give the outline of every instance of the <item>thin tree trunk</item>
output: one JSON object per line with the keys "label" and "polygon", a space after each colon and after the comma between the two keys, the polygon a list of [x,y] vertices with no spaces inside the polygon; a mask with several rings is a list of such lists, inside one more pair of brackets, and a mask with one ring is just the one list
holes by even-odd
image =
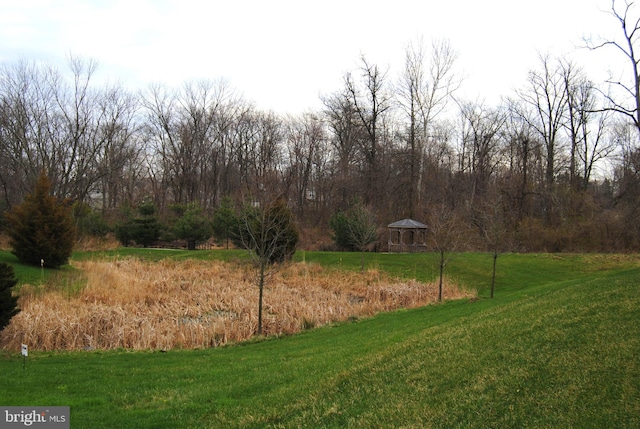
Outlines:
{"label": "thin tree trunk", "polygon": [[440,302],[442,301],[443,289],[443,274],[445,262],[444,259],[444,250],[439,253],[441,254],[440,265],[439,289],[438,301]]}
{"label": "thin tree trunk", "polygon": [[260,270],[259,289],[259,302],[258,321],[257,334],[258,336],[262,335],[262,324],[263,302],[263,294],[265,275],[265,262],[261,262]]}
{"label": "thin tree trunk", "polygon": [[494,297],[494,293],[496,274],[496,267],[497,263],[498,253],[497,251],[494,251],[493,258],[493,268],[492,275],[491,290],[490,297],[492,298]]}

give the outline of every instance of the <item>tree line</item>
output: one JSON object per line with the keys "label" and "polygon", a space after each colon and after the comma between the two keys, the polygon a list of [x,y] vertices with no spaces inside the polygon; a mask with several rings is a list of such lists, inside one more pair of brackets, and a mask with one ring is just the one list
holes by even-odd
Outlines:
{"label": "tree line", "polygon": [[[345,74],[341,88],[321,96],[323,108],[288,117],[260,109],[242,96],[224,80],[191,81],[175,89],[156,83],[135,94],[118,84],[96,85],[96,61],[71,57],[65,70],[28,60],[0,66],[0,208],[5,212],[21,202],[43,170],[48,175],[54,195],[91,211],[112,226],[137,207],[151,205],[162,220],[173,216],[175,206],[196,207],[211,218],[226,203],[264,205],[285,197],[300,226],[302,242],[324,246],[330,218],[359,199],[374,213],[382,232],[387,224],[406,217],[426,221],[445,211],[463,232],[458,246],[469,249],[487,247],[489,231],[499,230],[512,251],[631,251],[640,249],[640,229],[635,221],[640,207],[640,152],[638,148],[640,75],[634,67],[630,86],[619,82],[599,84],[589,80],[588,72],[569,58],[541,54],[521,86],[495,106],[480,100],[462,100],[457,94],[462,82],[456,66],[457,52],[445,39],[426,44],[419,39],[406,47],[404,68],[397,76],[363,56],[357,68]],[[584,41],[591,49],[618,47],[636,65],[633,34],[625,33],[627,44],[611,41]],[[611,15],[623,23],[634,24],[627,18],[632,4],[622,9],[613,1]],[[379,249],[383,249],[387,238],[381,235]]]}

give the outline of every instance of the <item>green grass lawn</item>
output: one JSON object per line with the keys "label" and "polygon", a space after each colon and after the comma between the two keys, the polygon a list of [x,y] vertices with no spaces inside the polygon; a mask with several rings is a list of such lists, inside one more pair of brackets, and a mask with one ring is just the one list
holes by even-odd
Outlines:
{"label": "green grass lawn", "polygon": [[[413,428],[615,428],[640,428],[640,258],[610,255],[503,255],[499,258],[496,298],[487,299],[492,257],[486,254],[455,254],[447,267],[447,274],[463,284],[479,290],[480,300],[451,302],[408,311],[403,310],[353,322],[310,330],[290,337],[252,341],[245,344],[206,350],[172,350],[166,353],[117,351],[113,352],[30,353],[25,370],[20,355],[6,352],[0,355],[0,405],[70,405],[72,428],[345,428],[402,427]],[[437,272],[435,255],[366,254],[367,265],[400,276],[434,279]],[[306,252],[295,257],[342,269],[360,270],[360,254]],[[165,251],[142,251],[137,256],[153,259],[165,257],[243,258],[242,253]],[[94,254],[80,254],[73,257],[99,257]]]}

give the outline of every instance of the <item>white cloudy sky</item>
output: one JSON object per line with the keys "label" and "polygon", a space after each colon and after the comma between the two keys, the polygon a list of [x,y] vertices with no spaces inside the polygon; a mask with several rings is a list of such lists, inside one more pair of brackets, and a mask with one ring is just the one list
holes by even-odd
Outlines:
{"label": "white cloudy sky", "polygon": [[537,53],[570,54],[589,71],[594,81],[603,80],[608,68],[620,73],[626,65],[620,56],[577,49],[583,35],[618,35],[617,23],[606,13],[611,7],[610,0],[392,0],[384,2],[375,0],[75,0],[4,0],[0,5],[0,63],[9,63],[21,60],[43,60],[61,65],[69,53],[98,60],[101,78],[118,79],[133,88],[142,88],[153,81],[177,86],[188,80],[224,78],[260,107],[290,114],[319,106],[319,95],[339,90],[344,73],[355,68],[361,55],[383,67],[388,67],[390,77],[400,73],[406,44],[421,35],[427,42],[434,38],[447,38],[459,53],[459,70],[465,74],[464,95],[495,100],[525,81],[527,71],[538,66]]}

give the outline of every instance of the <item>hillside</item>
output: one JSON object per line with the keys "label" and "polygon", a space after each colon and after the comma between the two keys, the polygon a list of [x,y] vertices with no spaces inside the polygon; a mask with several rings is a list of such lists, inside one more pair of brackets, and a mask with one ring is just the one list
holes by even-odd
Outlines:
{"label": "hillside", "polygon": [[[23,371],[21,357],[5,352],[0,361],[5,382],[0,385],[0,396],[4,405],[71,405],[73,427],[111,428],[178,427],[288,427],[436,427],[528,427],[631,428],[640,426],[640,294],[640,270],[635,257],[563,255],[505,255],[495,300],[483,299],[486,271],[481,265],[488,255],[458,255],[450,267],[451,275],[465,282],[478,278],[481,298],[383,314],[367,319],[319,328],[289,337],[206,350],[157,352],[94,352],[36,353],[30,356]],[[382,269],[412,270],[411,266],[383,257],[375,262]],[[330,254],[305,255],[307,259],[319,258],[329,262]],[[348,267],[348,256],[339,261]]]}

